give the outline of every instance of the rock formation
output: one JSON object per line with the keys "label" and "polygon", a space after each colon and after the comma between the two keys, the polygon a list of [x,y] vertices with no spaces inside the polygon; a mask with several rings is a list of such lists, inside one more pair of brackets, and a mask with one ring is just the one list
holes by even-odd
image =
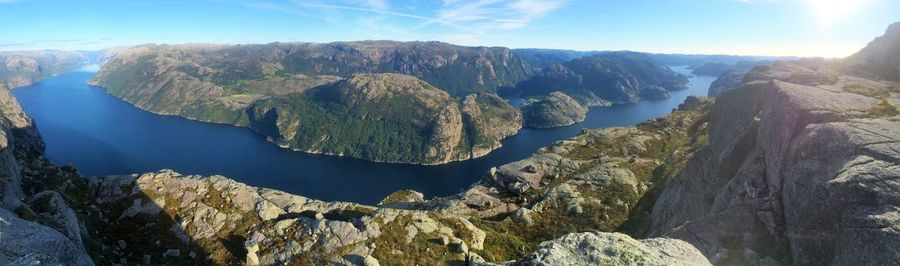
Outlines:
{"label": "rock formation", "polygon": [[[44,191],[31,195],[26,190],[31,189],[29,176],[17,157],[24,153],[43,153],[43,143],[30,118],[26,115],[10,92],[0,84],[0,136],[0,251],[0,264],[16,264],[23,265],[46,264],[94,265],[86,251],[80,234],[79,225],[74,213],[65,200],[53,191]],[[43,224],[34,223],[30,220],[41,220]]]}
{"label": "rock formation", "polygon": [[741,62],[728,69],[716,77],[719,77],[711,83],[708,92],[708,97],[717,97],[727,91],[734,89],[743,82],[745,75],[751,71],[754,67],[759,66],[771,65],[773,61],[760,61],[756,62]]}
{"label": "rock formation", "polygon": [[650,265],[711,265],[703,255],[692,246],[684,241],[672,239],[652,239],[636,240],[624,234],[616,233],[608,233],[591,232],[587,233],[577,233],[566,235],[558,239],[542,243],[538,248],[538,250],[515,262],[514,265]]}
{"label": "rock formation", "polygon": [[584,121],[588,109],[581,106],[578,102],[562,92],[553,92],[545,98],[541,100],[522,107],[522,111],[526,127],[541,128],[550,128],[570,125]]}
{"label": "rock formation", "polygon": [[697,151],[681,172],[666,185],[653,208],[649,235],[680,238],[694,244],[714,263],[828,265],[855,264],[862,260],[869,264],[895,264],[899,259],[897,249],[900,237],[897,195],[900,157],[897,153],[899,124],[896,105],[900,100],[893,84],[862,79],[832,71],[825,62],[812,60],[777,64],[770,67],[761,67],[748,74],[739,88],[719,96],[709,114],[709,145]]}

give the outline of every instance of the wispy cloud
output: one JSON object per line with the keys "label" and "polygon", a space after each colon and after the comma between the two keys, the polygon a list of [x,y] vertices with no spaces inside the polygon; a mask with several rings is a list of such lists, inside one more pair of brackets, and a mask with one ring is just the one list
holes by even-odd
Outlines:
{"label": "wispy cloud", "polygon": [[70,45],[76,45],[81,47],[102,44],[110,40],[107,38],[101,38],[99,39],[53,39],[17,42],[0,42],[0,50],[8,51],[9,50],[32,50],[36,48],[45,49],[65,49]]}
{"label": "wispy cloud", "polygon": [[[396,6],[390,0],[337,0],[333,1],[315,0],[291,0],[279,3],[252,1],[237,3],[246,7],[290,13],[304,16],[319,15],[323,20],[338,22],[350,19],[356,20],[357,24],[371,30],[368,37],[379,38],[419,39],[426,38],[464,44],[474,44],[486,35],[497,36],[499,31],[526,28],[531,22],[565,5],[570,0],[444,0],[436,4],[427,1],[405,2]],[[412,20],[414,24],[400,23],[408,26],[393,25],[394,19],[405,19]],[[234,3],[220,0],[205,0],[222,3]]]}
{"label": "wispy cloud", "polygon": [[[482,32],[493,30],[515,29],[527,26],[532,20],[546,15],[552,11],[561,7],[567,1],[557,0],[478,0],[474,1],[444,0],[443,6],[437,13],[437,19],[464,25]],[[426,23],[418,27],[424,27],[431,24]]]}
{"label": "wispy cloud", "polygon": [[338,10],[362,12],[398,17],[421,20],[430,24],[438,24],[462,30],[470,31],[474,31],[476,30],[451,21],[419,15],[392,11],[387,9],[372,8],[370,2],[382,2],[380,1],[364,1],[368,4],[364,6],[342,5],[338,4],[310,3],[310,1],[293,0],[295,6],[302,8],[308,8],[324,10]]}

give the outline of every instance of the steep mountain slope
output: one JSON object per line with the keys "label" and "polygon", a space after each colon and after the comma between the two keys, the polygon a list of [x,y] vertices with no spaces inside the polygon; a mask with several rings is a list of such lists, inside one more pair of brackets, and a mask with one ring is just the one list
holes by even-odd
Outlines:
{"label": "steep mountain slope", "polygon": [[306,93],[299,93],[260,101],[250,109],[250,127],[281,145],[309,152],[336,154],[379,161],[433,164],[466,159],[481,156],[500,146],[500,140],[516,133],[521,126],[521,117],[516,110],[492,94],[473,94],[462,104],[456,102],[446,93],[414,77],[397,74],[357,74],[332,85],[316,88]]}
{"label": "steep mountain slope", "polygon": [[899,261],[897,248],[900,243],[900,202],[898,198],[900,164],[900,122],[896,106],[900,101],[896,85],[853,77],[832,70],[830,63],[819,60],[808,60],[758,67],[746,76],[741,86],[720,96],[710,112],[708,128],[709,145],[695,153],[682,172],[666,185],[653,208],[650,236],[666,236],[680,238],[695,245],[716,264],[747,264],[779,262],[783,264],[816,265],[841,265],[859,263],[861,259],[867,264],[894,264]]}
{"label": "steep mountain slope", "polygon": [[884,35],[875,39],[871,42],[863,49],[847,59],[847,64],[856,74],[867,74],[873,77],[900,82],[900,22],[889,26]]}
{"label": "steep mountain slope", "polygon": [[26,51],[24,52],[0,52],[0,79],[6,87],[10,89],[29,85],[51,76],[64,73],[78,68],[88,63],[90,58],[79,52],[59,51]]}
{"label": "steep mountain slope", "polygon": [[537,95],[546,95],[554,91],[561,91],[574,98],[584,105],[589,106],[603,106],[611,103],[634,103],[641,99],[664,99],[670,97],[668,90],[677,90],[686,88],[687,78],[673,72],[667,67],[654,61],[644,54],[624,52],[597,55],[575,59],[564,63],[550,66],[534,76],[518,84],[515,90],[526,96]]}

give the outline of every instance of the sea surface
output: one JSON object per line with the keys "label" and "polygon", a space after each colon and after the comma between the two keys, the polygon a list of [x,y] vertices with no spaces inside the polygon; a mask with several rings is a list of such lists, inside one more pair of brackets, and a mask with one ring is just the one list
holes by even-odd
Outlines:
{"label": "sea surface", "polygon": [[[692,77],[690,89],[672,92],[672,99],[590,109],[585,122],[565,127],[550,129],[525,129],[502,142],[503,147],[482,158],[436,166],[378,163],[352,158],[301,153],[280,148],[246,128],[193,121],[178,117],[158,115],[144,111],[106,93],[104,89],[87,85],[97,68],[93,67],[60,75],[30,86],[13,90],[21,105],[35,121],[47,145],[46,157],[57,165],[70,164],[78,168],[81,174],[89,176],[130,174],[172,169],[183,174],[223,175],[253,186],[271,188],[322,200],[335,200],[374,204],[392,192],[402,189],[412,189],[430,196],[446,196],[460,192],[482,177],[492,167],[526,158],[539,148],[576,135],[583,129],[633,125],[645,120],[666,115],[689,95],[707,95],[708,86],[715,78],[702,76]],[[676,72],[690,74],[686,67],[672,67]]]}

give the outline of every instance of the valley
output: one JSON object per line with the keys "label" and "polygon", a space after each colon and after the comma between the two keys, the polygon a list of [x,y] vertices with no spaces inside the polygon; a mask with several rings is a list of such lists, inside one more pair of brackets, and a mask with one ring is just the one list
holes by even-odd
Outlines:
{"label": "valley", "polygon": [[[480,158],[439,165],[421,165],[380,163],[346,157],[309,154],[281,148],[245,128],[187,120],[179,117],[158,115],[141,110],[108,94],[101,88],[85,85],[94,73],[88,71],[78,71],[52,78],[32,86],[11,90],[33,118],[47,145],[46,157],[57,165],[71,164],[88,176],[123,174],[170,169],[186,174],[224,175],[254,186],[276,188],[291,193],[324,200],[337,200],[373,204],[396,190],[412,189],[430,196],[447,196],[458,192],[477,180],[492,167],[526,158],[539,148],[579,134],[583,128],[597,128],[632,125],[645,120],[667,114],[690,95],[703,95],[714,78],[701,76],[691,78],[690,89],[673,91],[671,99],[589,109],[584,122],[568,126],[545,129],[524,128],[501,142],[502,147]],[[689,73],[689,68],[673,67],[678,73]]]}
{"label": "valley", "polygon": [[543,0],[435,1],[55,1],[0,0],[0,144],[0,265],[352,265],[356,266],[409,265],[519,266],[592,265],[785,265],[900,265],[900,21],[900,2],[885,0],[859,1],[560,1]]}

